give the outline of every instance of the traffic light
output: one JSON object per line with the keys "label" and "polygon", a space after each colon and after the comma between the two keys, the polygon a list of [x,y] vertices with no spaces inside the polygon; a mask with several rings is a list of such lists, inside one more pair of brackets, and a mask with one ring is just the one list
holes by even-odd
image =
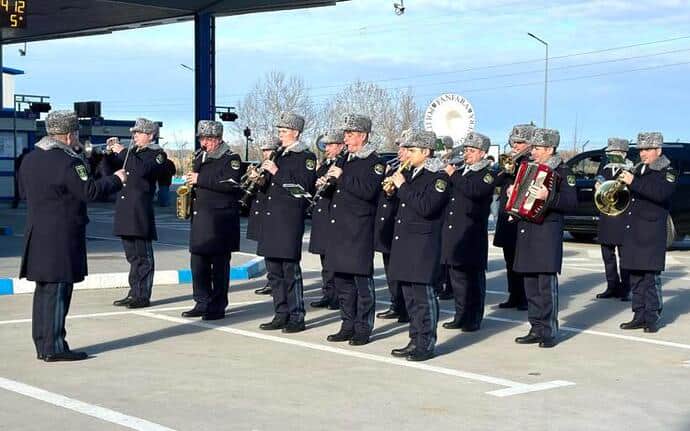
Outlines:
{"label": "traffic light", "polygon": [[221,112],[220,115],[220,119],[223,121],[227,121],[234,122],[238,117],[238,115],[236,113],[232,112]]}

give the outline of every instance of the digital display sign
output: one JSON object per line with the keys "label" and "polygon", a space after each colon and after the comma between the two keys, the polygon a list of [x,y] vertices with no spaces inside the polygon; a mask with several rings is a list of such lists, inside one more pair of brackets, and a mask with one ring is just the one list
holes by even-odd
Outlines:
{"label": "digital display sign", "polygon": [[27,24],[26,19],[26,14],[27,4],[31,0],[0,0],[0,27],[5,28],[25,28]]}

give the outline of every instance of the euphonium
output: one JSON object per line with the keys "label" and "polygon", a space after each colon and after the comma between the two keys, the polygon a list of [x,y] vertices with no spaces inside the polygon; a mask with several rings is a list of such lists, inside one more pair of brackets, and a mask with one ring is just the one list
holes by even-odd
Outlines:
{"label": "euphonium", "polygon": [[[382,187],[385,193],[390,197],[395,191],[396,187],[394,183],[391,175],[385,178],[382,182]],[[411,163],[408,159],[400,164],[396,172],[401,173],[407,170],[411,165]]]}
{"label": "euphonium", "polygon": [[594,193],[594,202],[596,207],[602,214],[610,216],[617,216],[626,211],[631,201],[631,194],[628,186],[619,179],[603,181]]}

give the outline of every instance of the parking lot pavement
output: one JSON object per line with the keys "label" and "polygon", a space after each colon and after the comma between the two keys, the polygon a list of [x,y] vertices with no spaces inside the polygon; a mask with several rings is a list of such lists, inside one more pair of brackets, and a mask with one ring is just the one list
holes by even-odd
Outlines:
{"label": "parking lot pavement", "polygon": [[[271,298],[252,294],[264,279],[232,283],[229,313],[225,320],[208,322],[178,317],[192,304],[190,285],[156,286],[152,308],[136,311],[125,310],[108,305],[121,294],[115,289],[76,292],[68,323],[68,338],[73,348],[86,350],[94,356],[85,362],[48,364],[36,360],[31,340],[31,295],[0,297],[0,405],[1,429],[15,430],[62,429],[98,430],[121,429],[164,430],[230,429],[235,430],[411,429],[574,430],[685,430],[689,428],[687,380],[690,372],[690,343],[688,336],[690,297],[685,251],[671,251],[672,262],[664,280],[664,328],[656,335],[618,330],[618,324],[630,318],[629,303],[592,299],[605,286],[595,244],[566,243],[565,269],[560,279],[560,316],[562,343],[552,350],[516,345],[512,339],[527,332],[525,313],[495,307],[506,297],[500,250],[490,249],[486,315],[481,331],[471,334],[439,328],[438,357],[415,365],[389,356],[390,349],[407,344],[407,325],[377,319],[372,344],[360,347],[325,342],[325,336],[338,330],[339,316],[335,311],[308,309],[306,332],[292,335],[258,330],[258,324],[271,318]],[[319,269],[314,259],[304,256],[306,302],[319,296]],[[386,284],[377,266],[378,309],[386,308]],[[442,301],[442,321],[452,317],[452,301]]]}

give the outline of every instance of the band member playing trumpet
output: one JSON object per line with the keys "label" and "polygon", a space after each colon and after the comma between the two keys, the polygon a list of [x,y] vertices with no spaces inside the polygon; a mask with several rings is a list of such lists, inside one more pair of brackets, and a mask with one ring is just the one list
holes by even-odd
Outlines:
{"label": "band member playing trumpet", "polygon": [[461,329],[465,332],[472,332],[479,329],[483,318],[486,289],[486,272],[488,253],[488,218],[495,185],[489,162],[485,157],[491,144],[489,138],[479,133],[473,132],[466,137],[464,144],[464,166],[460,172],[452,165],[446,166],[446,172],[450,177],[452,188],[451,200],[446,208],[443,228],[441,260],[447,267],[451,287],[454,294],[455,308],[454,320],[442,324],[445,329]]}
{"label": "band member playing trumpet", "polygon": [[499,196],[499,209],[493,242],[494,246],[502,248],[506,269],[507,284],[509,296],[507,301],[499,304],[499,308],[516,308],[520,310],[528,310],[522,275],[513,270],[517,237],[517,222],[510,220],[505,208],[507,200],[506,190],[514,181],[517,168],[522,162],[529,159],[530,144],[535,128],[532,124],[521,124],[514,126],[509,137],[509,142],[511,150],[507,157],[499,157],[503,162],[496,175],[496,186],[500,187]]}
{"label": "band member playing trumpet", "polygon": [[631,204],[621,223],[626,225],[621,250],[621,267],[629,272],[630,285],[632,289],[632,303],[633,319],[620,325],[621,329],[639,329],[644,328],[645,332],[653,333],[658,331],[658,321],[663,307],[660,274],[665,268],[666,243],[670,200],[676,186],[678,174],[670,165],[670,160],[662,154],[663,137],[660,132],[638,133],[637,144],[641,161],[634,168],[632,172],[624,171],[620,176],[622,181],[627,184],[631,192]]}
{"label": "band member playing trumpet", "polygon": [[[399,203],[396,193],[390,195],[383,190],[380,191],[375,219],[374,236],[374,249],[382,254],[382,255],[391,304],[387,310],[377,314],[376,317],[382,319],[396,319],[402,323],[409,322],[409,315],[405,306],[405,301],[399,283],[391,278],[390,273],[390,251],[394,235],[395,221],[395,217]],[[407,136],[401,136],[399,140],[396,142],[398,146],[397,159],[398,164],[406,164],[407,158],[407,148],[402,144]],[[386,178],[389,178],[397,171],[389,165],[387,167]]]}
{"label": "band member playing trumpet", "polygon": [[[258,241],[260,229],[260,222],[263,204],[265,204],[266,196],[262,190],[258,190],[251,203],[248,216],[246,237],[251,240]],[[261,161],[268,160],[273,152],[279,148],[281,144],[280,139],[276,136],[265,136],[259,140],[258,145],[261,152]],[[270,295],[272,292],[270,284],[267,282],[265,286],[258,288],[254,292],[260,295]],[[251,165],[245,175],[251,175],[255,168]]]}
{"label": "band member playing trumpet", "polygon": [[309,247],[310,253],[319,254],[322,268],[322,290],[323,296],[319,300],[311,302],[310,306],[319,308],[324,307],[334,310],[339,309],[338,298],[335,285],[334,273],[324,268],[325,255],[329,235],[331,235],[333,229],[330,222],[330,213],[329,209],[334,187],[329,186],[333,179],[327,173],[331,166],[335,164],[344,149],[344,136],[342,130],[333,130],[323,136],[321,140],[325,145],[325,160],[318,168],[316,172],[317,179],[315,188],[323,190],[312,212],[311,233]]}
{"label": "band member playing trumpet", "polygon": [[[630,289],[629,278],[626,270],[621,269],[619,276],[616,248],[618,248],[619,256],[625,230],[621,218],[601,213],[599,216],[597,237],[601,247],[602,258],[604,263],[607,286],[605,291],[596,295],[598,299],[611,298],[619,298],[624,301],[630,301]],[[629,146],[629,140],[618,138],[609,138],[607,147],[605,151],[608,163],[601,168],[594,187],[598,189],[603,181],[614,180],[618,178],[624,170],[632,170],[634,164],[626,158]]]}
{"label": "band member playing trumpet", "polygon": [[[558,283],[557,274],[561,272],[563,251],[563,214],[573,212],[577,205],[575,189],[575,177],[556,152],[560,139],[559,131],[552,129],[537,128],[534,132],[531,153],[533,161],[539,164],[544,164],[556,173],[553,187],[550,191],[543,185],[539,186],[531,185],[529,193],[538,199],[548,202],[542,223],[538,224],[526,219],[518,222],[518,230],[515,259],[513,270],[522,273],[528,305],[528,318],[532,328],[527,335],[515,338],[515,342],[521,344],[532,344],[539,343],[539,347],[550,348],[558,344]],[[519,185],[515,184],[508,187],[508,195],[512,194],[513,188]]]}
{"label": "band member playing trumpet", "polygon": [[331,229],[328,239],[324,269],[335,272],[335,283],[339,298],[342,323],[339,331],[328,336],[327,340],[333,342],[349,341],[350,345],[363,345],[368,343],[373,328],[375,304],[375,292],[373,279],[374,235],[374,221],[377,199],[385,168],[375,151],[375,144],[369,141],[372,124],[371,119],[362,115],[348,114],[344,116],[341,128],[344,133],[344,140],[348,150],[348,159],[342,168],[335,166],[329,168],[328,175],[337,179],[336,188],[330,205],[330,221]]}
{"label": "band member playing trumpet", "polygon": [[259,325],[262,330],[281,330],[286,333],[300,332],[305,329],[304,319],[305,315],[302,274],[300,266],[305,215],[308,203],[305,199],[294,197],[283,185],[294,184],[301,186],[306,192],[313,194],[315,179],[316,157],[299,138],[303,130],[305,121],[303,117],[294,113],[282,112],[276,126],[283,150],[275,160],[265,160],[262,164],[263,170],[268,173],[264,187],[266,198],[261,212],[260,227],[257,254],[265,258],[268,279],[272,289],[274,316],[272,321]]}
{"label": "band member playing trumpet", "polygon": [[197,135],[203,151],[193,160],[193,171],[185,174],[185,182],[192,186],[192,202],[191,225],[189,249],[191,254],[191,262],[194,308],[182,313],[182,317],[200,317],[204,320],[215,320],[224,318],[228,300],[229,276],[231,252],[239,250],[239,215],[238,190],[236,186],[240,179],[241,158],[223,142],[223,124],[217,121],[202,120],[198,122]]}
{"label": "band member playing trumpet", "polygon": [[127,150],[114,138],[116,142],[111,144],[113,153],[110,157],[126,170],[128,177],[127,186],[123,188],[116,199],[113,234],[121,238],[127,261],[130,265],[129,280],[130,290],[125,298],[114,301],[113,305],[131,308],[149,307],[152,291],[155,262],[152,245],[152,241],[157,239],[153,202],[158,173],[166,159],[166,154],[155,141],[158,135],[158,124],[145,118],[138,118],[131,129],[133,142]]}
{"label": "band member playing trumpet", "polygon": [[392,178],[399,201],[391,250],[389,269],[390,278],[396,281],[402,290],[410,320],[410,341],[407,346],[390,351],[393,356],[405,358],[411,361],[423,361],[433,357],[437,336],[437,327],[439,312],[434,286],[439,268],[440,250],[438,245],[441,240],[443,210],[448,200],[447,181],[445,174],[429,170],[426,164],[427,160],[432,157],[436,142],[436,136],[433,132],[413,131],[402,144],[407,147],[406,161],[411,165],[411,171],[393,173]]}

